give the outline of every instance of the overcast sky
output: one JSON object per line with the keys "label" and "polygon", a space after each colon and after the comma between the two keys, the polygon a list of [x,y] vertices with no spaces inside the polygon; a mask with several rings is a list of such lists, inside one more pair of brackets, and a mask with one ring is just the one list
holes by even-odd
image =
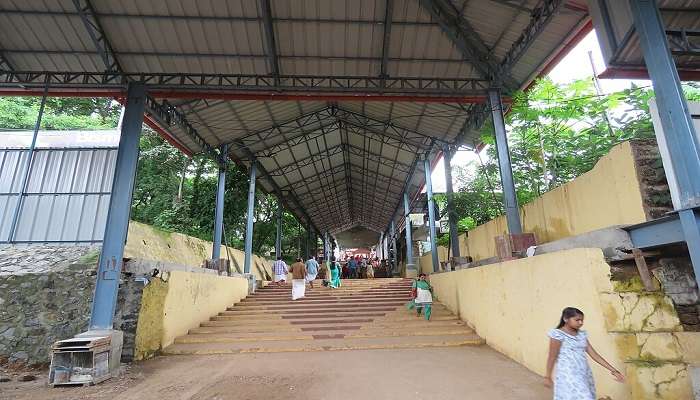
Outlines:
{"label": "overcast sky", "polygon": [[[596,68],[599,74],[605,70],[605,66],[600,48],[596,36],[595,31],[591,31],[548,75],[554,82],[561,83],[567,83],[574,80],[592,76],[593,74],[588,53],[591,50]],[[650,85],[650,81],[635,81],[619,79],[604,79],[599,81],[601,82],[601,88],[604,93],[609,93],[626,89],[634,83],[640,86]],[[445,191],[444,163],[442,159],[436,166],[432,174],[433,189],[437,193]],[[456,166],[468,164],[471,161],[477,159],[474,153],[470,151],[459,151],[452,161],[453,170]],[[485,159],[486,155],[482,150],[481,156]]]}

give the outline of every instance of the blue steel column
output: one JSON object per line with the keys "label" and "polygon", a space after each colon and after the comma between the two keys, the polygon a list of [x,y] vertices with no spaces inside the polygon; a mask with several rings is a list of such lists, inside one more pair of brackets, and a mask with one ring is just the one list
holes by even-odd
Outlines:
{"label": "blue steel column", "polygon": [[518,203],[516,195],[512,171],[511,160],[508,147],[500,90],[496,89],[490,89],[489,92],[490,105],[492,109],[492,113],[498,157],[500,174],[504,197],[504,202],[508,229],[510,234],[518,234],[522,233],[522,229],[520,220]]}
{"label": "blue steel column", "polygon": [[384,234],[382,231],[380,234],[380,239],[379,241],[377,250],[378,256],[380,260],[384,258]]}
{"label": "blue steel column", "polygon": [[282,231],[283,211],[283,207],[280,199],[278,199],[277,220],[277,225],[275,247],[275,254],[276,258],[280,257],[282,253]]}
{"label": "blue steel column", "polygon": [[390,229],[391,233],[391,238],[392,242],[391,245],[393,249],[393,262],[391,265],[391,269],[392,275],[397,270],[398,256],[398,251],[396,237],[396,232],[395,223],[393,219],[392,218]]}
{"label": "blue steel column", "polygon": [[460,257],[459,238],[457,224],[457,218],[454,205],[453,184],[451,170],[451,159],[453,154],[450,148],[446,146],[443,151],[444,155],[444,164],[445,172],[446,190],[447,206],[449,222],[449,235],[452,254],[452,257]]}
{"label": "blue steel column", "polygon": [[438,256],[435,220],[435,206],[433,197],[431,175],[431,171],[430,160],[427,154],[424,160],[424,166],[425,172],[427,201],[429,220],[429,230],[431,250],[431,255],[433,267],[433,271],[435,272],[439,271],[439,260]]}
{"label": "blue steel column", "polygon": [[25,196],[26,187],[31,170],[36,143],[45,107],[49,86],[47,82],[44,89],[37,118],[34,129],[31,143],[29,147],[21,182],[13,216],[9,232],[8,242],[14,242],[16,230]]}
{"label": "blue steel column", "polygon": [[405,222],[405,228],[406,250],[406,259],[407,269],[415,269],[415,265],[413,260],[412,231],[412,227],[410,219],[410,205],[408,193],[404,192],[403,197],[404,206]]}
{"label": "blue steel column", "polygon": [[324,258],[326,262],[330,261],[330,248],[329,243],[328,232],[325,232],[324,235]]}
{"label": "blue steel column", "polygon": [[216,260],[220,259],[220,252],[223,227],[224,203],[226,169],[228,146],[229,145],[225,144],[220,147],[221,156],[219,162],[219,170],[216,200],[215,216],[214,223],[214,231],[212,255],[212,259]]}
{"label": "blue steel column", "polygon": [[700,205],[700,142],[694,127],[681,86],[677,70],[668,46],[664,26],[655,0],[630,0],[634,22],[649,74],[652,80],[664,136],[670,157],[668,161],[673,167],[673,175],[669,176],[669,170],[666,169],[668,182],[675,182],[679,192],[680,204],[674,205],[679,208],[679,216],[695,273],[696,280],[700,286],[700,213],[699,209]]}
{"label": "blue steel column", "polygon": [[129,83],[122,125],[105,231],[99,261],[97,278],[91,312],[89,330],[108,329],[112,328],[123,258],[123,253],[127,235],[133,190],[138,158],[140,136],[142,127],[146,88],[142,83]]}
{"label": "blue steel column", "polygon": [[245,249],[244,262],[244,273],[250,273],[252,262],[252,247],[254,223],[254,210],[256,177],[257,161],[254,159],[251,163],[250,172],[250,178],[248,196],[248,202],[247,219],[245,235],[245,244],[244,251]]}

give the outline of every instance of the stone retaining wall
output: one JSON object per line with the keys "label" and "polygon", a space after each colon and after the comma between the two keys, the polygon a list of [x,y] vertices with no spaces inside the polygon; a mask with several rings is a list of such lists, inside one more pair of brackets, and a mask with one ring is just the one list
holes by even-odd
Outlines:
{"label": "stone retaining wall", "polygon": [[[55,341],[71,337],[87,329],[96,275],[95,261],[100,247],[82,246],[60,247],[58,246],[9,246],[0,248],[1,267],[0,272],[0,358],[13,363],[44,364],[49,361],[50,348]],[[124,350],[122,359],[127,362],[133,358],[136,327],[143,284],[134,280],[133,274],[123,274],[119,291],[115,327],[124,331]]]}

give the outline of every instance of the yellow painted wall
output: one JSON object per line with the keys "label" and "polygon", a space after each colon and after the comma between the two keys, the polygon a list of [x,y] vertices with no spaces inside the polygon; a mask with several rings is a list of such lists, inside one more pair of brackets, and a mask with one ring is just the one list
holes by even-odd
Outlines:
{"label": "yellow painted wall", "polygon": [[693,399],[687,365],[696,362],[699,353],[686,350],[700,343],[700,335],[695,332],[683,332],[671,299],[659,292],[616,292],[610,277],[610,267],[605,261],[601,250],[580,248],[479,267],[431,275],[430,280],[438,300],[470,324],[489,345],[540,375],[544,375],[548,348],[547,332],[555,326],[564,307],[571,306],[581,309],[585,314],[584,329],[588,331],[591,343],[604,358],[627,375],[627,384],[619,384],[611,378],[609,372],[591,361],[599,398],[609,398],[613,400],[642,399]]}
{"label": "yellow painted wall", "polygon": [[[182,234],[163,231],[148,225],[133,221],[130,221],[127,241],[125,249],[124,258],[136,258],[169,262],[195,267],[201,266],[203,260],[211,257],[213,243]],[[266,280],[264,270],[271,276],[271,261],[257,255],[253,255],[253,264],[250,271],[256,275],[257,280]],[[237,271],[233,264],[237,263],[242,272],[244,261],[244,252],[229,247],[232,260],[232,271]],[[225,246],[221,246],[221,258],[228,258]]]}
{"label": "yellow painted wall", "polygon": [[[638,182],[632,148],[628,141],[615,146],[606,156],[601,158],[592,170],[522,206],[520,210],[522,226],[525,232],[534,232],[539,243],[544,243],[616,225],[640,223],[646,221],[642,197]],[[507,226],[505,216],[501,216],[468,232],[460,237],[460,252],[463,257],[470,256],[476,261],[497,256],[494,237],[507,233]]]}
{"label": "yellow painted wall", "polygon": [[189,330],[236,303],[247,295],[248,285],[246,279],[238,277],[227,277],[207,274],[178,271],[172,271],[160,279],[154,279],[144,289],[137,328],[136,339],[135,359],[140,360],[152,357],[161,349],[173,343],[176,337],[187,334]]}
{"label": "yellow painted wall", "polygon": [[[612,290],[608,275],[609,267],[605,262],[601,251],[597,249],[575,249],[567,251],[469,269],[432,275],[430,281],[439,300],[475,328],[478,334],[492,347],[539,374],[544,376],[548,345],[547,332],[556,324],[563,308],[573,306],[581,309],[586,315],[584,328],[588,331],[592,344],[605,358],[620,369],[625,370],[613,336],[607,330],[599,293]],[[614,384],[606,371],[597,366],[592,366],[598,389],[598,397],[609,396],[614,400],[629,399],[630,394],[628,386]]]}

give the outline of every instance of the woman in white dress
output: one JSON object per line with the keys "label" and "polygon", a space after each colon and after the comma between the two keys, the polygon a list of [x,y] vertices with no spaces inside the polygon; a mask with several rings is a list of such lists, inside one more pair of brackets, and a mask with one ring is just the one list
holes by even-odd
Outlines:
{"label": "woman in white dress", "polygon": [[[616,380],[623,382],[625,377],[597,353],[589,342],[586,331],[580,329],[583,324],[584,313],[574,307],[568,307],[563,310],[558,327],[549,331],[548,335],[550,339],[549,353],[545,379],[545,386],[550,387],[554,386],[554,400],[595,400],[596,396],[593,376],[585,354],[590,355],[593,360],[610,371]],[[556,362],[556,372],[554,382],[551,377]]]}

